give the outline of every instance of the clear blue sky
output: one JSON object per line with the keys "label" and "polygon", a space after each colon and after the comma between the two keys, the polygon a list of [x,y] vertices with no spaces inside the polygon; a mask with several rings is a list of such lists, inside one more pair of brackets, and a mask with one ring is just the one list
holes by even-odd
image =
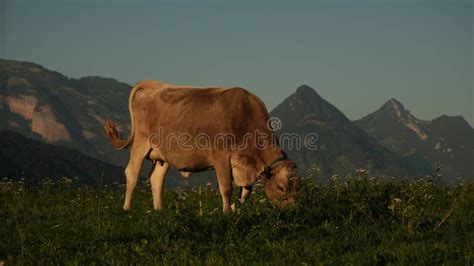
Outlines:
{"label": "clear blue sky", "polygon": [[114,78],[132,84],[141,79],[158,79],[180,84],[205,85],[243,86],[259,95],[271,109],[302,84],[308,84],[352,119],[356,119],[375,110],[391,97],[399,99],[414,115],[424,119],[432,119],[442,114],[463,115],[473,126],[473,4],[471,0],[389,0],[277,1],[132,1],[45,1],[0,0],[0,57],[10,59],[36,62],[71,77],[97,75]]}

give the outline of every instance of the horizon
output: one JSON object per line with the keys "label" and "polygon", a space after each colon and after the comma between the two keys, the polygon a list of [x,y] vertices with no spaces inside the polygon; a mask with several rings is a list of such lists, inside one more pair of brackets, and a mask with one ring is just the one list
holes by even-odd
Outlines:
{"label": "horizon", "polygon": [[472,2],[468,1],[420,1],[413,3],[386,0],[382,3],[366,1],[328,3],[324,0],[315,3],[299,2],[291,4],[280,2],[270,7],[263,1],[255,3],[219,3],[208,1],[198,4],[142,1],[134,5],[125,1],[116,4],[106,1],[96,4],[86,1],[71,1],[64,3],[45,1],[34,3],[28,1],[0,3],[4,22],[0,28],[0,58],[36,63],[71,78],[98,76],[110,78],[132,85],[142,79],[156,79],[178,84],[202,86],[241,86],[257,94],[271,110],[302,85],[306,84],[339,109],[351,120],[356,120],[375,111],[391,98],[397,99],[416,117],[423,120],[432,120],[442,115],[461,116],[473,127],[472,105],[473,99]]}

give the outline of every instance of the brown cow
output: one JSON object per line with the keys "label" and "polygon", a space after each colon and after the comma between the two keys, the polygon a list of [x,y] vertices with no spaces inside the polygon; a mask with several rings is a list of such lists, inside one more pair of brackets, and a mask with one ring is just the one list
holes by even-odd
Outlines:
{"label": "brown cow", "polygon": [[269,116],[265,106],[258,97],[242,88],[201,88],[185,86],[179,86],[157,81],[145,80],[137,83],[131,91],[129,101],[129,110],[131,118],[131,131],[128,140],[121,139],[113,122],[107,120],[104,125],[109,141],[118,149],[124,149],[130,146],[130,159],[125,171],[127,181],[124,210],[130,209],[132,196],[144,159],[152,160],[154,166],[150,176],[153,197],[154,209],[162,209],[162,190],[164,178],[170,165],[187,175],[187,173],[215,169],[222,199],[224,212],[231,210],[230,200],[232,191],[232,181],[238,186],[242,186],[241,201],[249,197],[251,185],[260,179],[264,182],[266,196],[274,203],[284,205],[294,202],[294,198],[289,193],[291,188],[299,186],[299,179],[296,172],[296,165],[285,157],[284,153],[278,146],[276,138],[267,124]]}

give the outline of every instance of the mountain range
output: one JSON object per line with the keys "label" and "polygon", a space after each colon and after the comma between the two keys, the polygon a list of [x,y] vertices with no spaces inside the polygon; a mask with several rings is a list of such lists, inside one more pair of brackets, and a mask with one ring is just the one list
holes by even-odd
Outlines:
{"label": "mountain range", "polygon": [[293,149],[289,150],[285,147],[289,157],[297,161],[300,168],[310,171],[323,178],[334,174],[343,175],[350,173],[357,169],[365,169],[377,175],[386,175],[402,177],[426,175],[433,172],[428,162],[422,160],[417,164],[410,164],[406,158],[399,156],[380,144],[348,118],[334,106],[321,97],[313,88],[304,85],[297,88],[296,92],[289,96],[269,114],[274,117],[278,117],[281,121],[282,128],[276,132],[281,138],[286,134],[296,134],[303,139],[309,134],[317,134],[316,144],[319,144],[319,149]]}
{"label": "mountain range", "polygon": [[119,128],[125,131],[129,131],[128,97],[131,86],[124,83],[111,79],[96,77],[87,77],[78,79],[68,78],[57,72],[51,71],[39,65],[31,63],[6,60],[0,60],[0,129],[6,129],[18,132],[25,136],[51,144],[59,145],[78,150],[94,158],[119,165],[125,165],[127,153],[116,151],[107,142],[102,129],[102,122],[105,117],[111,118],[118,123]]}
{"label": "mountain range", "polygon": [[373,113],[366,116],[354,122],[364,130],[381,144],[401,156],[408,157],[422,157],[443,174],[451,178],[463,177],[472,179],[474,176],[474,168],[471,161],[474,157],[474,131],[464,118],[460,116],[449,116],[443,115],[430,121],[421,120],[413,116],[400,102],[395,99],[391,99]]}
{"label": "mountain range", "polygon": [[[469,158],[473,158],[473,128],[461,117],[452,117],[442,116],[431,121],[425,121],[414,118],[398,101],[391,99],[377,111],[357,121],[351,121],[339,110],[320,96],[313,88],[303,85],[270,112],[270,116],[279,118],[282,126],[276,133],[281,137],[292,133],[303,137],[309,134],[317,134],[317,149],[289,149],[285,147],[289,157],[295,160],[303,175],[314,175],[322,179],[334,174],[344,175],[358,169],[366,169],[376,175],[395,176],[402,178],[432,174],[436,168],[441,168],[447,178],[462,177],[469,179],[474,177]],[[34,140],[57,146],[63,146],[80,152],[95,159],[123,167],[126,163],[128,151],[115,151],[103,135],[102,122],[105,118],[110,118],[117,122],[120,131],[126,135],[129,131],[128,96],[132,86],[114,79],[98,77],[70,78],[33,63],[0,59],[0,130],[14,131]],[[185,183],[195,183],[195,180],[184,180]],[[202,179],[208,181],[209,177]]]}

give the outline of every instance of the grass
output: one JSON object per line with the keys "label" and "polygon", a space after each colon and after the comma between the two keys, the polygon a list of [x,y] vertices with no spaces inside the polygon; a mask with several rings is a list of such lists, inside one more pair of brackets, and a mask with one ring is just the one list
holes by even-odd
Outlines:
{"label": "grass", "polygon": [[340,180],[336,177],[326,184],[304,183],[297,207],[278,210],[265,200],[261,186],[257,186],[251,200],[240,206],[236,213],[222,215],[219,192],[209,186],[192,189],[170,189],[165,194],[165,211],[152,212],[151,192],[147,183],[140,185],[134,196],[133,211],[126,213],[121,210],[124,187],[76,187],[69,178],[58,182],[47,181],[38,187],[26,187],[23,182],[0,181],[0,260],[10,264],[179,264],[291,264],[413,264],[430,265],[447,264],[470,265],[474,264],[474,183],[465,183],[449,186],[422,179],[414,181],[381,181],[361,176],[353,179]]}

